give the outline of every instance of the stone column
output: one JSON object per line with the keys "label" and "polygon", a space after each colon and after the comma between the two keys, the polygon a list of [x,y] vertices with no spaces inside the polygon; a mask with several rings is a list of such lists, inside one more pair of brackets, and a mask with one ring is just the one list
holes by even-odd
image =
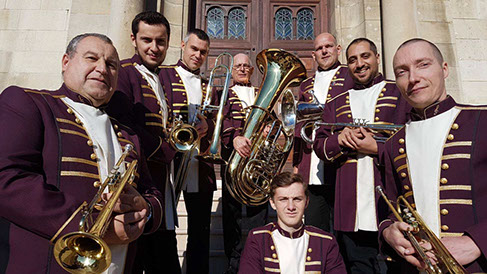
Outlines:
{"label": "stone column", "polygon": [[403,0],[399,1],[393,0],[382,0],[381,8],[382,14],[383,45],[383,59],[385,63],[385,77],[389,79],[395,79],[392,67],[393,56],[399,45],[406,40],[411,38],[418,37],[418,21],[416,15],[417,10],[416,5],[416,0]]}
{"label": "stone column", "polygon": [[144,0],[111,0],[110,15],[109,25],[108,32],[108,36],[112,39],[121,59],[130,58],[134,53],[134,49],[131,43],[130,35],[131,33],[131,23],[133,19],[136,15],[144,10]]}

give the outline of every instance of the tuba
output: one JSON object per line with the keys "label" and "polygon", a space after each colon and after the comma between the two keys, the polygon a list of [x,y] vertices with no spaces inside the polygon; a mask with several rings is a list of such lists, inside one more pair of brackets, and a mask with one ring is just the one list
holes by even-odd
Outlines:
{"label": "tuba", "polygon": [[[106,242],[102,239],[110,222],[114,207],[126,184],[130,184],[133,182],[137,161],[136,159],[130,163],[123,174],[119,170],[129,152],[133,149],[133,145],[126,145],[123,154],[112,169],[109,175],[99,187],[98,191],[92,200],[89,204],[85,201],[71,216],[53,237],[50,242],[55,242],[53,253],[58,264],[65,270],[70,273],[100,273],[106,270],[110,266],[111,260],[111,252]],[[91,219],[94,208],[99,209],[99,202],[104,191],[108,187],[112,195],[105,205],[101,209],[94,223],[88,228],[88,221]],[[79,225],[79,231],[66,234],[62,236],[56,241],[57,237],[70,222],[81,211],[81,219]]]}
{"label": "tuba", "polygon": [[[260,52],[257,56],[257,65],[264,77],[261,85],[259,94],[252,106],[248,107],[249,112],[242,134],[252,142],[250,157],[244,159],[235,150],[231,154],[225,175],[227,179],[226,183],[230,193],[236,200],[246,205],[255,206],[265,203],[269,198],[271,181],[284,165],[292,147],[295,123],[295,101],[291,91],[286,87],[298,86],[306,77],[306,68],[297,57],[283,50],[277,49],[268,49]],[[271,111],[282,94],[282,100],[281,107],[282,121],[274,118]],[[286,142],[282,145],[277,142],[282,134]],[[263,133],[268,130],[267,134]]]}
{"label": "tuba", "polygon": [[[446,273],[459,274],[463,274],[468,272],[456,260],[450,253],[437,236],[431,231],[418,213],[402,195],[397,198],[397,210],[392,204],[383,191],[381,186],[376,186],[376,190],[383,198],[399,222],[405,222],[413,227],[412,231],[403,232],[405,237],[410,241],[414,249],[426,266],[426,272],[432,274]],[[423,248],[419,243],[425,241],[431,243],[432,249],[428,252],[432,252],[435,256],[438,263],[433,264]]]}

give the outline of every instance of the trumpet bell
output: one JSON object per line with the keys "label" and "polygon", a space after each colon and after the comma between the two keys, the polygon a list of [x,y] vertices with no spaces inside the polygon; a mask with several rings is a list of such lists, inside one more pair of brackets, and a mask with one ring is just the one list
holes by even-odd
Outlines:
{"label": "trumpet bell", "polygon": [[177,151],[182,152],[186,152],[192,150],[196,146],[197,142],[199,136],[197,131],[194,127],[187,124],[182,124],[174,128],[169,137],[169,142]]}
{"label": "trumpet bell", "polygon": [[100,273],[104,271],[109,267],[111,260],[111,252],[107,244],[98,236],[84,232],[79,231],[66,234],[57,241],[54,248],[55,259],[62,268],[70,273]]}

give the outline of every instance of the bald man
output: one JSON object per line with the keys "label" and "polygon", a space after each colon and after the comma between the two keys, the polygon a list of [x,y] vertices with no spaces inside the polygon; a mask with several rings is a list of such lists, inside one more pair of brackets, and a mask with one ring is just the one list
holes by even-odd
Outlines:
{"label": "bald man", "polygon": [[[222,132],[222,155],[224,159],[228,160],[234,149],[242,156],[247,157],[250,153],[250,140],[240,135],[246,121],[246,115],[245,108],[254,104],[258,90],[251,85],[250,79],[254,69],[248,56],[244,54],[240,53],[234,56],[234,64],[232,71],[233,86],[229,88],[228,98],[224,110],[224,119]],[[244,243],[241,238],[242,231],[241,227],[242,219],[242,205],[232,197],[227,188],[225,180],[224,167],[222,167],[222,171],[223,185],[222,190],[224,243],[225,253],[229,261],[229,267],[225,273],[237,273],[240,259]],[[265,225],[267,221],[268,211],[268,202],[262,205],[255,207],[246,207],[249,229]]]}
{"label": "bald man", "polygon": [[[313,151],[311,144],[305,143],[300,134],[302,123],[296,127],[294,154],[293,157],[293,165],[295,168],[295,172],[301,174],[304,180],[308,182],[310,191],[309,204],[305,212],[305,221],[306,225],[312,225],[329,232],[333,232],[333,209],[335,188],[334,186],[335,180],[334,169],[327,168],[322,160],[319,159]],[[299,102],[315,102],[320,104],[324,104],[330,99],[341,93],[346,91],[353,86],[353,80],[349,77],[348,70],[346,65],[341,65],[338,59],[341,51],[341,45],[339,45],[333,35],[325,32],[317,36],[314,41],[314,48],[312,55],[318,67],[316,73],[301,84],[298,98]],[[311,129],[308,129],[306,134],[311,135]]]}

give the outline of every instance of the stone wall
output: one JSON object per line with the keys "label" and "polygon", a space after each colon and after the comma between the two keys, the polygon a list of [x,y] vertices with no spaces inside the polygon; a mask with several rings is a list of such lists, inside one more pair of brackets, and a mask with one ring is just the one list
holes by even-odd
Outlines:
{"label": "stone wall", "polygon": [[188,9],[189,0],[165,0],[163,4],[163,13],[170,23],[171,31],[170,44],[164,64],[175,64],[181,57],[181,42],[183,38],[186,33],[187,27],[189,10]]}
{"label": "stone wall", "polygon": [[119,52],[121,58],[130,57],[133,53],[133,48],[130,42],[130,24],[134,16],[143,9],[144,0],[5,0],[0,0],[0,90],[12,85],[34,88],[57,89],[62,82],[61,71],[61,59],[66,46],[70,39],[79,34],[89,32],[96,32],[106,34],[112,39]]}

